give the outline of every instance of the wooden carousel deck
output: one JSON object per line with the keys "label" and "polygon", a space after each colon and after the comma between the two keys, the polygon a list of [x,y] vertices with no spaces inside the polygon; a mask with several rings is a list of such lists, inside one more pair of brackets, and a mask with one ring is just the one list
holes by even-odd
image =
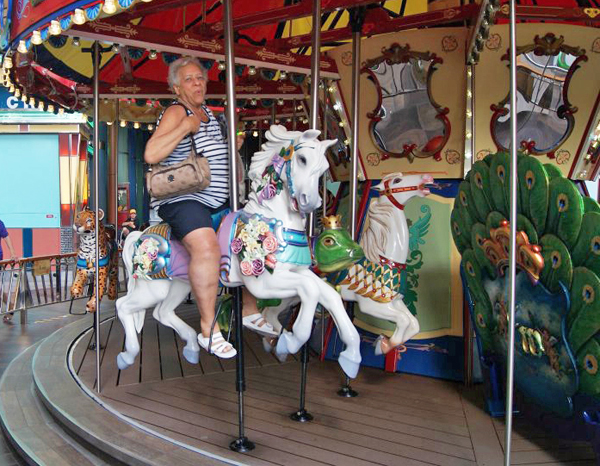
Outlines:
{"label": "wooden carousel deck", "polygon": [[[460,384],[405,374],[390,374],[364,367],[353,385],[361,395],[348,400],[335,395],[341,380],[341,372],[336,363],[310,360],[307,393],[307,409],[316,419],[305,425],[291,420],[288,415],[297,409],[301,365],[292,357],[284,365],[263,351],[259,337],[252,333],[245,333],[247,390],[245,394],[246,436],[256,444],[256,449],[246,454],[233,453],[227,446],[237,435],[237,394],[235,390],[235,362],[220,360],[202,351],[199,365],[190,365],[181,356],[181,342],[172,330],[164,327],[148,316],[141,337],[142,351],[135,365],[121,372],[116,366],[116,356],[123,346],[123,330],[118,320],[107,321],[102,327],[102,400],[126,416],[159,434],[226,459],[244,464],[269,465],[374,465],[502,465],[503,422],[491,419],[481,408],[482,397],[479,389],[467,390]],[[560,440],[527,420],[516,418],[514,427],[512,463],[544,465],[593,465],[595,456],[589,443]],[[86,349],[92,335],[88,335],[74,348],[73,360],[79,376],[88,387],[95,387],[95,354]],[[194,306],[182,305],[177,313],[197,330],[199,320]]]}

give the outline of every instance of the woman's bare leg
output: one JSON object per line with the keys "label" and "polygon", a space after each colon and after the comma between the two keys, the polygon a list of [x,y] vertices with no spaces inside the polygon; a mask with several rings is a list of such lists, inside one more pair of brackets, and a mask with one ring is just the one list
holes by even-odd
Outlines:
{"label": "woman's bare leg", "polygon": [[[189,267],[189,276],[191,287],[196,298],[201,320],[201,331],[204,338],[209,337],[215,314],[215,308],[218,286],[220,252],[215,231],[211,228],[201,228],[188,233],[181,241],[191,257]],[[214,328],[215,333],[221,331],[217,322]]]}

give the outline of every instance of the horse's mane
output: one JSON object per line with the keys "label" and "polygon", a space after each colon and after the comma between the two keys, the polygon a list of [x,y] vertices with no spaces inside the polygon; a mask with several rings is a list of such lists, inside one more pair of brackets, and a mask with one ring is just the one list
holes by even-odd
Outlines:
{"label": "horse's mane", "polygon": [[392,217],[396,208],[394,205],[388,202],[382,202],[382,198],[376,198],[371,201],[366,220],[367,223],[360,242],[366,257],[369,261],[379,263],[381,255],[383,256],[387,243],[387,239],[394,224]]}
{"label": "horse's mane", "polygon": [[267,142],[262,145],[262,150],[258,152],[254,153],[248,173],[249,178],[252,183],[260,180],[265,169],[271,161],[274,154],[279,151],[282,147],[287,146],[293,141],[303,134],[299,131],[288,131],[283,125],[274,125],[265,133]]}

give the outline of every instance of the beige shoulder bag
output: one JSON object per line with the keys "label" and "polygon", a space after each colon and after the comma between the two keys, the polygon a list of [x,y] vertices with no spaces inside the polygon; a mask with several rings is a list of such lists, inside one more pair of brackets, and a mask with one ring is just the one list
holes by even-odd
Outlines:
{"label": "beige shoulder bag", "polygon": [[191,142],[191,148],[190,153],[187,159],[181,162],[169,166],[165,166],[158,164],[151,165],[150,169],[146,174],[146,185],[150,196],[159,200],[170,198],[186,194],[194,193],[203,190],[209,186],[211,181],[211,176],[210,167],[207,159],[203,156],[196,153],[195,142],[192,134],[190,134]]}

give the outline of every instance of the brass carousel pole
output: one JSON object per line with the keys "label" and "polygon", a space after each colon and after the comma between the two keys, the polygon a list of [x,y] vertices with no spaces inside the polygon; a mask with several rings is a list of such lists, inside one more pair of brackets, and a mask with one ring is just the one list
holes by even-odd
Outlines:
{"label": "brass carousel pole", "polygon": [[[309,126],[312,129],[318,129],[319,90],[320,74],[320,43],[321,21],[321,0],[313,0],[312,25],[312,44],[311,67],[310,102],[310,106],[311,112]],[[309,355],[309,340],[302,346],[301,360],[302,366],[301,375],[300,402],[298,410],[290,415],[290,419],[300,422],[308,422],[313,420],[313,416],[305,409],[306,384]],[[310,213],[307,219],[307,234],[310,240],[314,235],[314,214]]]}
{"label": "brass carousel pole", "polygon": [[507,362],[506,397],[506,421],[504,449],[504,466],[510,466],[512,427],[514,376],[515,327],[516,271],[516,238],[517,216],[517,81],[516,46],[516,27],[515,0],[510,0],[510,132],[511,136],[510,153],[511,158],[510,169],[510,235],[509,258],[509,288],[508,292],[509,310],[509,332]]}
{"label": "brass carousel pole", "polygon": [[94,324],[95,334],[96,366],[96,387],[97,393],[101,393],[101,361],[100,354],[101,350],[100,335],[100,302],[99,279],[99,173],[99,98],[100,46],[97,40],[93,45],[93,68],[94,72],[93,89],[94,121],[93,137],[94,139],[93,147],[94,167],[94,189],[95,225],[95,274],[94,272],[95,302]]}
{"label": "brass carousel pole", "polygon": [[[226,114],[228,123],[227,128],[227,138],[229,142],[230,192],[231,209],[235,211],[239,210],[239,190],[237,182],[238,169],[237,164],[236,129],[236,112],[234,61],[234,41],[232,11],[232,0],[224,0],[224,24],[226,75],[226,93],[227,99]],[[235,329],[237,353],[236,360],[236,389],[238,393],[238,438],[230,443],[230,448],[237,452],[247,452],[254,449],[255,445],[244,436],[244,400],[243,393],[245,389],[244,358],[243,332],[242,321],[242,289],[238,286],[233,289],[233,310],[235,314]]]}
{"label": "brass carousel pole", "polygon": [[[350,10],[350,24],[353,32],[352,37],[352,125],[351,148],[351,170],[349,183],[350,199],[349,213],[350,219],[350,233],[353,240],[357,241],[358,237],[357,228],[357,209],[358,155],[359,100],[360,86],[360,77],[361,33],[364,20],[365,11],[364,6]],[[359,394],[350,387],[350,379],[346,375],[344,386],[338,391],[338,395],[344,397],[355,397]],[[354,303],[348,303],[347,308],[352,319]]]}

